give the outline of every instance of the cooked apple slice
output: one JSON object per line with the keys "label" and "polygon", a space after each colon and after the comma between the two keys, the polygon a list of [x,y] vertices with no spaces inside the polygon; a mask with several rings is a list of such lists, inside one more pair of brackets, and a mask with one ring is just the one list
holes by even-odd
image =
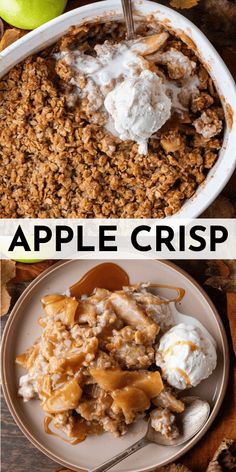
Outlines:
{"label": "cooked apple slice", "polygon": [[150,407],[150,400],[146,394],[141,390],[137,388],[128,386],[123,389],[119,390],[115,390],[111,395],[114,401],[114,407],[122,410],[125,417],[126,424],[132,423],[137,413],[142,413]]}
{"label": "cooked apple slice", "polygon": [[60,413],[71,409],[75,409],[78,405],[78,403],[82,395],[82,390],[79,385],[77,379],[73,379],[65,384],[60,388],[54,391],[52,395],[44,402],[42,406],[44,410],[48,413]]}
{"label": "cooked apple slice", "polygon": [[44,306],[50,305],[54,303],[64,299],[65,297],[64,295],[58,294],[49,294],[51,295],[47,295],[42,298],[41,301]]}
{"label": "cooked apple slice", "polygon": [[131,383],[131,378],[135,372],[124,371],[116,369],[91,368],[90,373],[100,387],[106,391],[111,391],[123,388]]}
{"label": "cooked apple slice", "polygon": [[37,386],[40,397],[40,398],[44,397],[48,398],[51,396],[52,390],[51,379],[50,375],[47,374],[42,376],[37,379]]}
{"label": "cooked apple slice", "polygon": [[131,49],[135,52],[139,53],[140,55],[145,56],[153,53],[159,50],[162,45],[166,42],[169,36],[170,35],[166,32],[162,32],[151,36],[144,37],[135,41],[131,46]]}
{"label": "cooked apple slice", "polygon": [[154,341],[155,338],[159,331],[159,326],[151,319],[146,315],[144,311],[136,302],[131,296],[122,292],[116,292],[111,295],[110,300],[114,310],[118,316],[124,320],[128,324],[138,330],[142,330],[145,329],[148,338],[150,338]]}
{"label": "cooked apple slice", "polygon": [[94,326],[96,323],[96,317],[97,319],[96,310],[96,306],[93,304],[85,300],[86,301],[79,301],[79,302],[76,314],[76,322],[80,324],[89,324],[89,326]]}
{"label": "cooked apple slice", "polygon": [[151,326],[156,324],[146,315],[144,311],[136,302],[131,296],[123,292],[116,292],[111,295],[110,300],[117,314],[127,323],[131,326],[137,328],[146,327]]}
{"label": "cooked apple slice", "polygon": [[25,353],[16,357],[16,363],[20,365],[24,368],[28,370],[34,365],[35,360],[38,355],[40,346],[39,346],[38,342],[37,344],[34,344],[31,348],[27,349]]}
{"label": "cooked apple slice", "polygon": [[161,392],[163,388],[163,385],[160,373],[158,371],[154,372],[145,371],[141,372],[137,371],[136,373],[136,377],[133,382],[133,386],[140,389],[151,399],[155,397],[157,391]]}
{"label": "cooked apple slice", "polygon": [[49,316],[56,316],[66,325],[71,326],[75,323],[75,319],[76,313],[78,306],[78,302],[73,298],[61,295],[49,295],[42,298],[42,302],[45,313]]}
{"label": "cooked apple slice", "polygon": [[49,364],[51,373],[60,372],[58,373],[66,372],[71,374],[77,372],[81,367],[86,357],[86,353],[81,351],[74,352],[70,353],[70,352],[63,358],[59,358],[54,356],[50,357]]}
{"label": "cooked apple slice", "polygon": [[155,398],[163,389],[163,385],[161,377],[159,372],[139,371],[124,371],[117,369],[106,369],[94,368],[90,369],[90,373],[100,387],[106,391],[110,391],[119,390],[131,386],[137,388],[141,390],[146,394],[149,399]]}

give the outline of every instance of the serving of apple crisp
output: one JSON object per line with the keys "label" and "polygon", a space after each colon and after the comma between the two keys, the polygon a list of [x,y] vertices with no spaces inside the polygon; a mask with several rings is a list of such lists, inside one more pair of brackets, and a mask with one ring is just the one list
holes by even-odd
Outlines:
{"label": "serving of apple crisp", "polygon": [[[130,286],[121,291],[111,292],[105,289],[96,289],[90,297],[84,296],[78,299],[62,295],[50,295],[43,298],[42,303],[45,315],[38,320],[43,330],[40,339],[24,354],[17,357],[17,362],[29,372],[20,378],[19,393],[26,401],[38,396],[46,415],[46,424],[52,420],[54,426],[61,430],[75,442],[84,440],[87,435],[107,431],[120,435],[125,433],[128,425],[144,415],[151,408],[165,414],[166,419],[163,424],[163,434],[170,435],[176,432],[172,412],[181,412],[184,408],[183,404],[170,389],[165,387],[159,371],[149,369],[155,362],[155,345],[157,336],[161,328],[165,330],[171,321],[167,304],[162,305],[161,298],[148,292],[144,286]],[[162,430],[162,421],[158,421],[158,428]]]}
{"label": "serving of apple crisp", "polygon": [[62,217],[95,218],[105,217],[130,218],[160,218],[177,213],[186,200],[192,197],[216,161],[222,145],[225,120],[223,108],[212,79],[194,51],[172,32],[150,19],[150,23],[137,23],[137,39],[130,41],[125,40],[125,28],[122,23],[109,21],[74,27],[54,46],[25,60],[10,71],[0,82],[0,117],[1,121],[0,140],[0,176],[1,218],[23,217],[56,218]]}
{"label": "serving of apple crisp", "polygon": [[[175,325],[172,315],[169,301],[153,293],[147,283],[130,286],[112,292],[103,288],[96,288],[91,295],[83,295],[78,298],[61,294],[46,295],[42,300],[44,315],[38,319],[43,331],[40,338],[22,355],[17,356],[17,361],[28,373],[19,378],[19,394],[26,401],[38,397],[45,414],[45,431],[55,435],[55,427],[67,436],[72,444],[83,441],[87,436],[107,431],[119,436],[125,434],[128,426],[139,419],[150,415],[153,428],[168,438],[175,438],[179,434],[175,416],[184,411],[185,406],[177,394],[183,389],[191,387],[210,375],[216,364],[215,348],[200,330],[191,326]],[[171,356],[177,357],[177,367],[172,363]],[[50,422],[54,426],[54,432],[49,428]],[[206,365],[201,370],[198,363]]]}

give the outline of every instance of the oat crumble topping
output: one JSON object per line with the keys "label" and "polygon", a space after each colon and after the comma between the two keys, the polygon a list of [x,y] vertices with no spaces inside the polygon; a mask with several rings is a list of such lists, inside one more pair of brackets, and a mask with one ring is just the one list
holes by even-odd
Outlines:
{"label": "oat crumble topping", "polygon": [[[76,96],[72,70],[62,59],[56,60],[57,53],[78,49],[87,54],[95,55],[94,46],[108,40],[112,42],[122,41],[125,35],[123,25],[115,23],[106,23],[73,28],[52,48],[30,57],[12,69],[0,82],[0,172],[1,218],[33,217],[44,218],[99,218],[103,217],[134,218],[161,218],[176,213],[187,199],[191,197],[206,177],[209,170],[216,162],[223,138],[224,114],[220,100],[210,76],[193,51],[179,39],[171,34],[156,55],[150,55],[154,71],[167,81],[169,95],[173,103],[172,116],[159,131],[150,138],[147,155],[139,155],[137,142],[123,141],[109,133],[102,124],[101,113],[94,112],[87,101]],[[139,26],[139,33],[144,36],[160,32],[160,27],[156,23]]]}

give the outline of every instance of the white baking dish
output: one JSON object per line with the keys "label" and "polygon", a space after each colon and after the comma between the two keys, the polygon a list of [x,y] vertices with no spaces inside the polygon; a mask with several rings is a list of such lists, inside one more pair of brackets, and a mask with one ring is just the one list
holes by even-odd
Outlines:
{"label": "white baking dish", "polygon": [[[137,0],[133,2],[138,15],[146,16],[151,14],[158,20],[175,30],[187,42],[192,41],[199,57],[204,63],[213,79],[222,100],[227,120],[227,124],[223,146],[216,164],[211,170],[203,184],[198,189],[192,198],[186,202],[176,216],[187,218],[197,217],[213,202],[226,184],[236,167],[236,88],[235,83],[228,69],[212,45],[198,28],[183,16],[171,9],[150,1]],[[4,75],[15,65],[31,54],[39,51],[52,44],[67,31],[71,25],[77,25],[89,20],[93,21],[101,17],[112,17],[116,18],[121,16],[121,0],[110,0],[84,6],[71,11],[45,24],[23,37],[0,53],[0,78]]]}

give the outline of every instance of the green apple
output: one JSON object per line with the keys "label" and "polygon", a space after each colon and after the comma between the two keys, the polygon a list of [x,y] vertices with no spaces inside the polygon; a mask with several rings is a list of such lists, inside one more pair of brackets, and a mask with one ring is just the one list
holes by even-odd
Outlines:
{"label": "green apple", "polygon": [[43,260],[41,259],[26,260],[22,259],[12,259],[15,260],[17,262],[31,264],[35,263],[40,262]]}
{"label": "green apple", "polygon": [[[50,241],[41,247],[40,253],[36,252],[32,250],[30,254],[28,255],[29,259],[27,258],[27,254],[21,246],[15,248],[13,252],[9,252],[8,249],[12,241],[12,236],[0,236],[0,259],[9,258],[18,262],[33,263],[39,262],[43,260],[50,259],[55,255],[55,251],[52,242]],[[33,247],[33,236],[28,236],[27,241],[30,247]]]}
{"label": "green apple", "polygon": [[0,17],[8,23],[18,28],[24,29],[31,30],[56,17],[62,13],[66,5],[67,0],[0,0]]}

